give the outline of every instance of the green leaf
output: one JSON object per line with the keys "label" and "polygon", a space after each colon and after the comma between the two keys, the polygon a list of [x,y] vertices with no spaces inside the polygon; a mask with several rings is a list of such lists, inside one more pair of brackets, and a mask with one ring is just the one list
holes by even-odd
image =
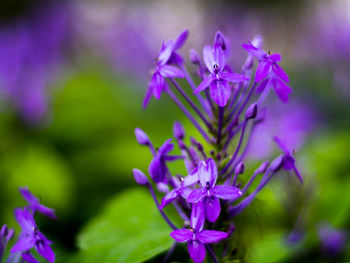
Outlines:
{"label": "green leaf", "polygon": [[101,214],[94,219],[87,225],[78,238],[78,245],[82,250],[80,257],[82,262],[88,263],[91,262],[116,262],[120,263],[137,262],[142,262],[166,250],[172,245],[173,241],[169,235],[171,230],[160,215],[155,206],[148,192],[140,189],[126,191],[109,202]]}

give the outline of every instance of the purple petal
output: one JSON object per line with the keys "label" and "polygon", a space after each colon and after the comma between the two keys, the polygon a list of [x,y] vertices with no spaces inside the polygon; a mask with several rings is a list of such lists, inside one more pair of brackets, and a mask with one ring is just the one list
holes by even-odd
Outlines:
{"label": "purple petal", "polygon": [[37,242],[35,247],[38,253],[48,261],[50,262],[54,262],[55,260],[55,255],[49,244],[46,240],[39,240],[41,241]]}
{"label": "purple petal", "polygon": [[179,229],[172,231],[169,235],[177,241],[180,242],[186,242],[191,239],[192,239],[193,235],[193,231],[192,231],[189,229]]}
{"label": "purple petal", "polygon": [[33,204],[39,204],[39,199],[34,196],[29,190],[27,186],[23,188],[19,188],[19,190],[23,197],[28,203]]}
{"label": "purple petal", "polygon": [[34,229],[36,228],[36,224],[34,220],[33,216],[29,210],[25,208],[23,209],[17,208],[19,209],[15,209],[15,216],[16,220],[21,227],[24,232],[27,233],[33,233]]}
{"label": "purple petal", "polygon": [[267,77],[270,72],[272,67],[271,62],[265,60],[261,62],[260,63],[256,71],[255,80],[256,82],[260,82],[262,80],[266,77]]}
{"label": "purple petal", "polygon": [[154,182],[157,183],[164,181],[165,177],[166,176],[164,171],[162,168],[162,162],[161,164],[160,158],[156,157],[151,162],[149,166],[149,173]]}
{"label": "purple petal", "polygon": [[224,51],[226,51],[228,48],[227,42],[223,34],[221,33],[223,32],[217,31],[216,36],[215,34],[214,46],[218,46],[219,47]]}
{"label": "purple petal", "polygon": [[217,198],[230,200],[239,198],[243,194],[239,188],[231,186],[225,185],[216,185],[211,191],[212,195],[216,196]]}
{"label": "purple petal", "polygon": [[199,188],[201,189],[196,189],[192,191],[189,195],[187,199],[187,202],[192,203],[196,203],[201,200],[202,200],[205,195],[205,189]]}
{"label": "purple petal", "polygon": [[34,258],[32,254],[28,251],[26,253],[22,253],[22,255],[21,255],[24,260],[28,263],[40,263],[39,261]]}
{"label": "purple petal", "polygon": [[194,91],[194,94],[196,94],[200,92],[209,87],[211,83],[214,79],[212,75],[210,75],[202,81]]}
{"label": "purple petal", "polygon": [[223,50],[222,51],[221,47],[216,46],[215,48],[214,46],[214,53],[215,65],[216,63],[219,67],[220,72],[225,67],[226,61],[225,63],[225,58]]}
{"label": "purple petal", "polygon": [[231,87],[227,81],[222,79],[223,80],[218,80],[211,82],[210,87],[210,95],[213,100],[219,105],[217,106],[223,107],[226,105],[231,95]]}
{"label": "purple petal", "polygon": [[294,168],[295,160],[290,154],[288,154],[284,156],[283,167],[283,169],[288,170],[290,170]]}
{"label": "purple petal", "polygon": [[148,105],[150,100],[153,93],[153,86],[149,86],[145,94],[143,102],[143,109],[147,108]]}
{"label": "purple petal", "polygon": [[[155,73],[154,73],[150,82],[149,86],[149,90],[151,90],[153,94],[153,95],[156,99],[160,99],[162,90],[163,90],[164,86],[164,80],[163,76],[162,76],[157,72]],[[146,95],[147,97],[147,94]]]}
{"label": "purple petal", "polygon": [[275,136],[273,138],[274,141],[278,146],[285,154],[289,154],[289,150],[287,148],[284,143],[283,144],[279,137]]}
{"label": "purple petal", "polygon": [[193,189],[187,188],[182,188],[180,191],[182,197],[187,200],[188,196],[191,194],[192,190]]}
{"label": "purple petal", "polygon": [[272,84],[277,95],[283,103],[288,101],[288,96],[292,91],[291,87],[284,83],[282,80],[274,78],[275,79],[271,80]]}
{"label": "purple petal", "polygon": [[213,67],[215,63],[215,59],[213,49],[208,45],[206,45],[203,49],[203,59],[206,66],[208,70],[212,73],[213,73]]}
{"label": "purple petal", "polygon": [[192,205],[191,218],[191,228],[197,231],[201,231],[203,228],[205,220],[204,206],[202,201],[200,202],[198,202]]}
{"label": "purple petal", "polygon": [[201,263],[204,261],[206,254],[205,246],[200,242],[196,241],[191,241],[189,242],[188,243],[188,251],[192,260],[196,263]]}
{"label": "purple petal", "polygon": [[168,61],[173,51],[173,46],[174,44],[172,40],[170,40],[165,43],[163,41],[162,49],[160,53],[158,58],[159,60],[160,65],[165,65]]}
{"label": "purple petal", "polygon": [[174,146],[174,145],[175,144],[171,143],[172,139],[168,139],[168,141],[167,139],[159,149],[157,153],[159,155],[164,156],[168,153],[173,150]]}
{"label": "purple petal", "polygon": [[268,56],[269,59],[275,62],[277,62],[281,61],[281,55],[277,53],[276,54],[272,54]]}
{"label": "purple petal", "polygon": [[25,251],[29,250],[35,246],[36,240],[34,236],[34,235],[25,234],[21,236],[20,237],[15,245],[12,247],[11,252],[12,253],[13,253],[20,251]]}
{"label": "purple petal", "polygon": [[164,155],[164,160],[169,162],[178,160],[180,159],[184,159],[184,156],[178,155],[180,156],[176,155],[166,155],[165,157]]}
{"label": "purple petal", "polygon": [[221,72],[220,75],[222,78],[228,81],[233,83],[237,83],[243,81],[247,81],[250,79],[246,77],[241,74],[238,74],[226,72]]}
{"label": "purple petal", "polygon": [[196,184],[199,180],[198,173],[193,173],[195,174],[191,174],[187,176],[183,179],[183,186],[190,186]]}
{"label": "purple petal", "polygon": [[181,33],[180,34],[175,41],[174,45],[173,46],[173,51],[174,51],[182,47],[186,41],[188,37],[189,32],[188,31],[187,29],[185,30]]}
{"label": "purple petal", "polygon": [[184,73],[179,69],[173,66],[167,65],[165,65],[159,68],[159,70],[160,74],[164,77],[174,78],[175,77],[184,78]]}
{"label": "purple petal", "polygon": [[293,169],[297,177],[301,183],[303,183],[303,179],[299,171],[295,165],[294,164]]}
{"label": "purple petal", "polygon": [[214,187],[215,184],[217,179],[217,167],[215,161],[212,159],[210,158],[206,161],[208,162],[202,161],[200,162],[198,168],[198,172],[200,183],[203,188],[206,188],[208,184],[210,187]]}
{"label": "purple petal", "polygon": [[288,83],[289,81],[288,75],[285,72],[277,63],[273,63],[273,67],[272,65],[273,70],[276,74],[279,77],[283,80]]}
{"label": "purple petal", "polygon": [[266,79],[259,84],[257,88],[256,92],[259,93],[263,92],[266,87],[270,81],[270,79],[268,78]]}
{"label": "purple petal", "polygon": [[198,236],[199,240],[203,243],[212,243],[217,242],[228,237],[228,234],[224,232],[220,231],[210,230],[204,230],[198,234]]}
{"label": "purple petal", "polygon": [[43,205],[39,204],[39,205],[35,207],[36,210],[46,216],[53,219],[55,219],[58,217],[55,214],[55,210],[47,207]]}
{"label": "purple petal", "polygon": [[204,199],[204,201],[205,215],[207,220],[212,223],[216,221],[220,214],[221,210],[220,202],[218,198],[216,197],[208,197]]}
{"label": "purple petal", "polygon": [[171,191],[166,194],[161,201],[161,203],[159,207],[159,209],[162,209],[174,200],[178,195],[177,191],[175,189]]}

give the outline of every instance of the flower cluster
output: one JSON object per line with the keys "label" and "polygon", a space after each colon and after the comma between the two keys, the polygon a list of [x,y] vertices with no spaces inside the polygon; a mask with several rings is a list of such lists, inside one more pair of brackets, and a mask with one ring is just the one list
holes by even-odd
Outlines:
{"label": "flower cluster", "polygon": [[[181,152],[181,156],[170,154],[174,147],[171,139],[166,140],[164,144],[158,148],[155,147],[145,132],[138,128],[134,129],[138,143],[149,148],[153,157],[148,169],[151,180],[141,171],[135,168],[133,171],[136,182],[141,185],[147,186],[162,216],[173,230],[169,235],[177,242],[187,242],[189,255],[194,262],[201,263],[208,252],[213,261],[218,262],[213,243],[224,246],[222,257],[227,253],[228,241],[234,231],[233,218],[245,209],[279,170],[293,171],[302,183],[302,178],[297,168],[291,152],[276,135],[274,140],[283,153],[271,161],[265,160],[257,167],[248,180],[240,180],[245,171],[245,158],[253,127],[265,120],[263,102],[272,88],[282,102],[287,102],[291,89],[288,85],[289,79],[287,75],[279,65],[282,55],[263,52],[261,36],[242,46],[249,53],[240,73],[236,73],[229,65],[229,45],[221,31],[216,33],[213,45],[206,45],[203,50],[203,60],[195,50],[191,50],[190,59],[196,68],[197,77],[201,80],[197,86],[185,66],[184,59],[178,52],[189,36],[186,29],[175,41],[171,40],[164,42],[156,62],[156,66],[145,97],[144,106],[147,106],[152,95],[158,100],[163,92],[170,97],[201,134],[207,145],[190,136],[190,144],[186,143],[185,130],[179,122],[175,122],[173,131],[174,137]],[[171,221],[164,211],[165,206],[172,204],[185,223],[180,229]],[[172,174],[166,163],[183,159],[187,172],[185,176]],[[184,78],[196,96],[196,103],[177,82],[176,78]],[[260,173],[262,177],[254,190],[249,190],[252,183]],[[158,201],[154,186],[163,196],[161,202]],[[252,79],[255,58],[258,63],[254,78]],[[181,102],[186,101],[190,109]],[[183,98],[179,99],[173,90]]]}
{"label": "flower cluster", "polygon": [[[39,199],[32,194],[27,187],[24,188],[20,188],[20,191],[23,197],[28,203],[27,207],[15,209],[15,218],[21,228],[21,232],[18,237],[17,241],[11,249],[10,254],[6,262],[13,263],[25,262],[32,263],[40,263],[32,254],[30,249],[34,249],[45,259],[49,262],[55,262],[55,254],[50,246],[52,243],[38,228],[34,218],[35,213],[38,212],[53,219],[56,218],[55,211],[52,209],[45,206],[40,203]],[[14,230],[7,227],[7,224],[2,226],[0,236],[0,261],[1,263],[8,241],[14,237]]]}

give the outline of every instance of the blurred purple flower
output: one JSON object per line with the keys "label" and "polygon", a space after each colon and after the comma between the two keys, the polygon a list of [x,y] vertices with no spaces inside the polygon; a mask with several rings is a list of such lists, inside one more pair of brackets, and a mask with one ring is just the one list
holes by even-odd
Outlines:
{"label": "blurred purple flower", "polygon": [[330,225],[326,223],[321,223],[318,228],[318,235],[322,243],[322,248],[329,256],[334,257],[336,256],[343,251],[344,251],[346,244],[347,239],[347,235],[345,231],[334,228]]}

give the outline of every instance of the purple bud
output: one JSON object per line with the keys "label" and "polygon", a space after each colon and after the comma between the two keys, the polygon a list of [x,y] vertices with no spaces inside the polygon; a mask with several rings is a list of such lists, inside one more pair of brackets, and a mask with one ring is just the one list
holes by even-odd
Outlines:
{"label": "purple bud", "polygon": [[133,172],[135,180],[138,184],[143,185],[149,184],[148,178],[146,176],[143,172],[138,169],[133,169]]}
{"label": "purple bud", "polygon": [[266,108],[264,108],[260,110],[259,111],[256,118],[255,119],[255,123],[259,123],[263,122],[266,116]]}
{"label": "purple bud", "polygon": [[197,143],[197,150],[201,152],[203,151],[203,147],[201,143]]}
{"label": "purple bud", "polygon": [[257,113],[258,107],[256,103],[254,103],[250,105],[246,111],[245,116],[245,118],[246,120],[253,119],[257,116]]}
{"label": "purple bud", "polygon": [[9,230],[6,224],[4,224],[1,229],[0,234],[0,236],[1,238],[7,236],[9,232]]}
{"label": "purple bud", "polygon": [[245,167],[243,162],[242,161],[238,163],[235,169],[235,173],[236,175],[243,174],[245,170]]}
{"label": "purple bud", "polygon": [[178,145],[180,149],[186,149],[186,145],[185,144],[182,140],[178,140]]}
{"label": "purple bud", "polygon": [[196,50],[192,49],[190,51],[190,59],[192,63],[198,65],[196,64],[200,64],[201,60],[199,55]]}
{"label": "purple bud", "polygon": [[150,141],[149,138],[145,132],[139,128],[135,128],[135,134],[137,142],[142,145],[149,145]]}
{"label": "purple bud", "polygon": [[259,174],[260,174],[265,172],[269,164],[269,163],[268,161],[264,161],[256,170],[256,173]]}
{"label": "purple bud", "polygon": [[183,127],[180,122],[175,122],[173,128],[173,133],[175,138],[179,140],[182,140],[183,139],[185,135]]}
{"label": "purple bud", "polygon": [[191,136],[190,139],[191,144],[195,146],[197,145],[197,142],[195,138]]}
{"label": "purple bud", "polygon": [[271,170],[276,171],[277,171],[282,167],[284,159],[284,155],[283,154],[277,157],[272,161],[270,166]]}
{"label": "purple bud", "polygon": [[219,31],[218,31],[215,36],[214,45],[215,46],[219,46],[224,51],[226,51],[227,47],[227,45],[224,35]]}

